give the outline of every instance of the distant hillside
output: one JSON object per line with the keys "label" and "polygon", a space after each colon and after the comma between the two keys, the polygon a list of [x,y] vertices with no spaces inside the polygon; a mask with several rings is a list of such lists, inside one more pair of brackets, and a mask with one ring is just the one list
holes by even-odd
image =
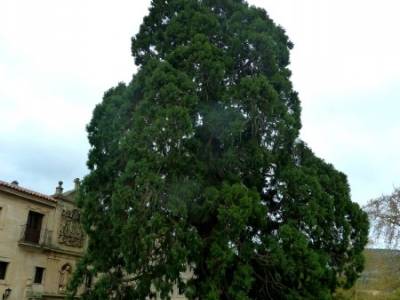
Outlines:
{"label": "distant hillside", "polygon": [[382,300],[400,300],[400,251],[396,250],[378,249],[367,249],[365,252],[366,263],[364,272],[357,282],[354,288],[349,291],[344,292],[342,297],[338,297],[338,299],[367,300],[371,299]]}

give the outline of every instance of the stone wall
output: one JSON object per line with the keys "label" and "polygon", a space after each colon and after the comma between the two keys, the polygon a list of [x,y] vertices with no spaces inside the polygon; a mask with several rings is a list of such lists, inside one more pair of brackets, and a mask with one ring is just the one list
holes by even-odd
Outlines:
{"label": "stone wall", "polygon": [[[11,289],[11,293],[7,300],[17,300],[28,299],[32,296],[40,296],[45,299],[58,299],[62,298],[66,283],[70,277],[77,261],[82,255],[86,242],[85,236],[79,225],[79,214],[72,200],[60,196],[58,197],[41,197],[25,191],[17,186],[15,188],[0,184],[0,261],[8,262],[5,279],[0,281],[0,300],[6,289]],[[41,222],[40,234],[38,240],[33,242],[31,236],[26,234],[28,225],[30,229],[33,224],[27,225],[29,212],[34,212],[43,215]],[[35,282],[35,273],[37,267],[44,268],[42,282]]]}

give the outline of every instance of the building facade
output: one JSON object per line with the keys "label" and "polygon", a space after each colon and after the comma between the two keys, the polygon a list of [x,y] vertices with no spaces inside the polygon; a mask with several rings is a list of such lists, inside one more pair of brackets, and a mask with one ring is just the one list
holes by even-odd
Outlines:
{"label": "building facade", "polygon": [[83,254],[87,240],[79,222],[80,216],[73,199],[79,180],[75,184],[75,190],[63,193],[62,184],[60,181],[55,194],[51,196],[41,194],[19,186],[17,182],[8,183],[0,180],[0,299],[9,300],[36,299],[63,299],[67,283],[72,274],[78,260]]}

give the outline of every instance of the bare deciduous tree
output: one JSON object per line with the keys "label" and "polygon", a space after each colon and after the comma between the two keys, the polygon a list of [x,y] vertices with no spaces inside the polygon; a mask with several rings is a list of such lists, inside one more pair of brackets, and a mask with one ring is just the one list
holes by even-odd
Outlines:
{"label": "bare deciduous tree", "polygon": [[372,232],[374,238],[379,239],[383,238],[384,242],[391,247],[398,247],[400,240],[400,188],[395,188],[392,194],[388,195],[383,195],[375,199],[370,200],[364,208],[367,213],[368,213],[371,223],[370,223],[373,229]]}

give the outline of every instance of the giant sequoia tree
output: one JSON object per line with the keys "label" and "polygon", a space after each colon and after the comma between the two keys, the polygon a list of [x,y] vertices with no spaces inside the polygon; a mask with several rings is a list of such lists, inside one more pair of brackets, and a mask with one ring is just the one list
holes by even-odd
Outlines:
{"label": "giant sequoia tree", "polygon": [[[368,223],[366,215],[351,201],[346,176],[315,156],[298,138],[300,127],[300,103],[290,81],[289,52],[292,46],[283,29],[275,25],[264,10],[250,6],[243,0],[153,0],[149,14],[144,20],[139,32],[132,40],[132,53],[139,68],[129,85],[120,84],[105,93],[103,101],[95,109],[88,130],[91,148],[88,160],[90,172],[81,185],[79,204],[82,209],[82,222],[89,236],[89,246],[71,285],[72,291],[88,273],[97,277],[95,286],[84,295],[83,299],[144,299],[155,294],[162,299],[168,299],[175,285],[190,299],[330,299],[336,287],[350,287],[362,269],[363,263],[362,252],[367,240]],[[192,275],[188,280],[182,275],[188,268]]]}

